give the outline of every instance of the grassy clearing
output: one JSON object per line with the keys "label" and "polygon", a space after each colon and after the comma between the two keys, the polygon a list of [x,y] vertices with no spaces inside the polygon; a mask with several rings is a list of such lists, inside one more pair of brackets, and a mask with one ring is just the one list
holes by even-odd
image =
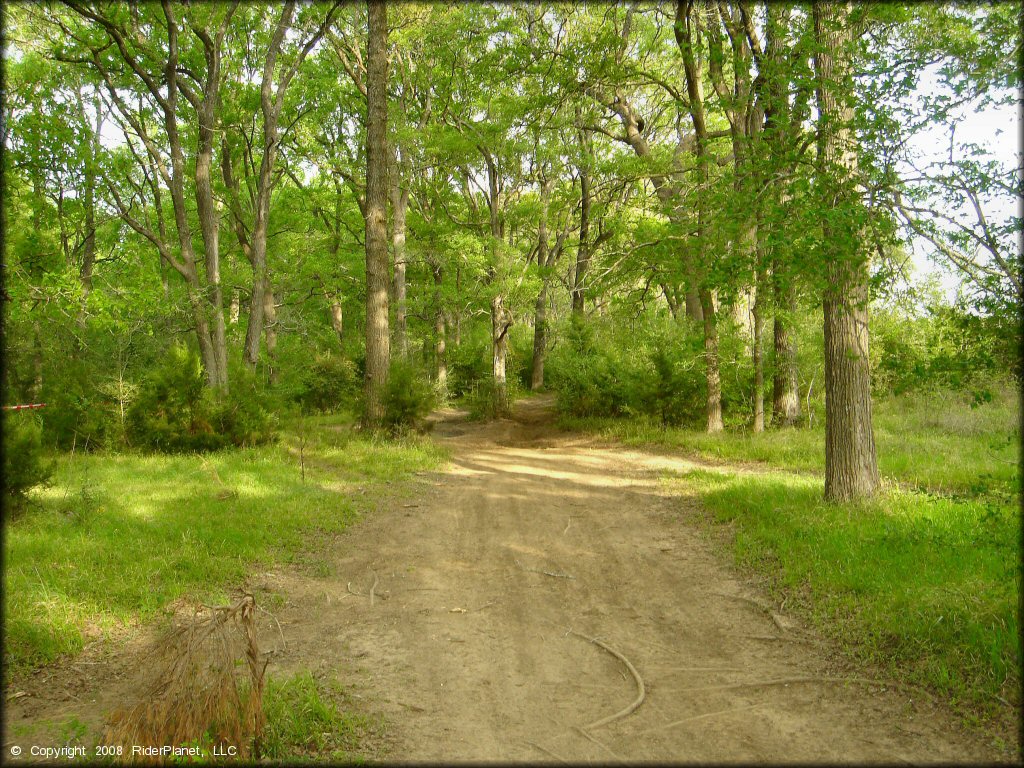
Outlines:
{"label": "grassy clearing", "polygon": [[364,761],[369,756],[363,754],[363,745],[383,727],[382,722],[354,712],[345,690],[336,681],[318,681],[309,672],[281,681],[270,679],[264,694],[264,709],[266,721],[262,742],[262,756],[270,761],[291,764],[299,762],[325,761],[351,763]]}
{"label": "grassy clearing", "polygon": [[947,697],[969,717],[996,714],[1004,700],[1019,706],[1021,666],[1018,605],[1020,590],[1019,545],[1022,525],[1016,507],[983,500],[957,500],[892,489],[872,503],[854,506],[823,503],[823,480],[784,472],[757,474],[700,470],[666,480],[679,491],[698,492],[714,523],[729,525],[733,550],[738,564],[766,576],[775,598],[803,611],[824,633],[841,642],[854,656],[882,665],[891,675],[928,686]]}
{"label": "grassy clearing", "polygon": [[371,498],[370,489],[437,465],[444,457],[428,440],[385,441],[355,434],[346,417],[336,416],[291,422],[277,445],[198,456],[85,455],[59,456],[52,486],[35,492],[32,507],[7,526],[5,542],[5,663],[19,673],[81,650],[84,643],[150,618],[176,599],[220,601],[256,567],[298,560],[324,535],[342,530],[358,516],[362,489]]}
{"label": "grassy clearing", "polygon": [[[1020,419],[1019,392],[1007,387],[990,402],[973,406],[968,394],[943,391],[879,399],[874,402],[874,423],[880,473],[906,487],[954,496],[987,496],[1006,501],[1020,493]],[[824,473],[824,428],[820,420],[811,428],[770,430],[758,435],[745,430],[710,435],[702,431],[677,428],[664,429],[652,419],[562,419],[565,427],[598,433],[631,445],[654,445],[692,451],[711,459],[761,461],[791,470]]]}

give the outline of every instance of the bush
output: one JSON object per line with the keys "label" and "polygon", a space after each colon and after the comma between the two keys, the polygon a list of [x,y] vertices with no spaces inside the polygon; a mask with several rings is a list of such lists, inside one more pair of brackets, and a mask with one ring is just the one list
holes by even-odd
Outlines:
{"label": "bush", "polygon": [[473,392],[481,384],[492,377],[490,335],[489,329],[484,333],[475,333],[471,338],[464,338],[459,345],[448,347],[446,354],[448,370],[448,391],[451,396],[457,398]]}
{"label": "bush", "polygon": [[91,371],[82,363],[70,361],[67,365],[45,377],[42,401],[48,405],[41,413],[43,432],[47,442],[63,450],[87,450],[100,449],[118,441],[121,436],[120,407],[115,388],[110,382],[102,381],[97,373]]}
{"label": "bush", "polygon": [[361,379],[354,363],[349,359],[337,354],[317,356],[304,375],[299,390],[297,399],[304,410],[325,413],[337,411],[347,405],[351,406],[359,399],[361,391]]}
{"label": "bush", "polygon": [[229,395],[217,397],[206,391],[207,400],[212,400],[211,421],[220,435],[224,436],[230,444],[239,447],[262,445],[273,441],[276,436],[271,397],[261,389],[257,374],[244,366],[231,374]]}
{"label": "bush", "polygon": [[218,395],[207,389],[199,357],[180,344],[172,350],[164,364],[149,374],[143,381],[127,417],[127,432],[132,443],[143,449],[160,452],[203,452],[234,446],[256,445],[270,441],[274,436],[271,416],[263,404],[261,394],[252,375],[237,375],[230,395]]}
{"label": "bush", "polygon": [[612,343],[598,337],[591,325],[573,320],[568,327],[565,342],[551,357],[548,378],[552,387],[558,391],[558,409],[564,413],[578,417],[603,416],[620,416],[638,412],[649,385],[649,373],[641,370],[642,363],[628,357]]}
{"label": "bush", "polygon": [[436,400],[436,393],[428,376],[409,361],[397,359],[391,362],[387,384],[384,393],[384,426],[394,433],[419,428],[423,420],[434,407]]}
{"label": "bush", "polygon": [[4,492],[11,511],[18,511],[27,499],[29,490],[47,483],[52,473],[52,464],[44,462],[41,439],[42,431],[38,421],[32,414],[14,412],[4,415],[3,433]]}

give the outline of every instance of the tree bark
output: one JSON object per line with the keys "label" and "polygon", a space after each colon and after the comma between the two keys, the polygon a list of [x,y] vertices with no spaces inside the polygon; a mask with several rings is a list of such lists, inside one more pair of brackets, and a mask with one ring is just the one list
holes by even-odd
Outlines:
{"label": "tree bark", "polygon": [[[263,124],[264,151],[261,159],[256,188],[255,214],[251,242],[251,260],[253,271],[253,288],[244,347],[244,360],[251,367],[255,367],[259,359],[260,341],[265,322],[271,322],[265,315],[266,302],[263,297],[271,290],[267,268],[267,244],[270,202],[274,184],[273,173],[279,146],[278,124],[283,106],[283,96],[288,84],[286,74],[279,82],[274,93],[274,75],[278,54],[291,23],[295,2],[288,2],[284,6],[265,58],[260,91],[260,101]],[[267,333],[268,347],[271,335]]]}
{"label": "tree bark", "polygon": [[447,393],[446,331],[446,322],[442,291],[443,281],[443,270],[440,264],[432,264],[432,270],[434,285],[435,327],[435,380],[438,392],[444,397]]}
{"label": "tree bark", "polygon": [[590,147],[582,132],[580,136],[581,147],[584,151],[584,159],[579,168],[579,173],[581,193],[581,203],[579,245],[577,256],[572,294],[572,311],[574,316],[582,317],[585,306],[584,284],[590,260],[589,226],[590,222],[591,198],[590,157]]}
{"label": "tree bark", "polygon": [[[770,3],[766,8],[765,42],[758,96],[765,115],[763,138],[770,160],[770,166],[783,177],[768,181],[766,198],[775,210],[774,221],[785,221],[785,215],[778,215],[789,203],[791,197],[785,175],[792,170],[796,161],[790,144],[802,130],[799,113],[792,108],[789,100],[790,80],[787,63],[792,54],[793,43],[790,28],[792,9],[780,3]],[[773,375],[772,426],[795,426],[801,414],[796,359],[796,340],[791,327],[797,306],[795,284],[787,262],[792,260],[792,252],[782,246],[786,232],[772,232],[767,222],[761,221],[757,235],[764,254],[761,263],[766,266],[770,261],[773,317],[774,370]]]}
{"label": "tree bark", "polygon": [[[675,30],[675,37],[683,58],[691,120],[694,128],[698,177],[697,246],[699,264],[705,269],[709,257],[706,238],[707,212],[706,194],[709,183],[709,171],[708,132],[705,118],[702,73],[702,66],[694,54],[695,37],[699,37],[700,21],[692,0],[677,0]],[[700,294],[705,340],[705,356],[707,391],[707,432],[715,432],[723,430],[716,312],[710,289],[702,286]]]}
{"label": "tree bark", "polygon": [[509,407],[506,369],[508,342],[508,333],[511,323],[501,295],[497,294],[493,297],[491,302],[493,355],[492,360],[493,388],[493,400],[494,416],[500,416],[507,414]]}
{"label": "tree bark", "polygon": [[[492,337],[493,410],[495,417],[507,414],[509,406],[506,370],[508,343],[508,332],[513,320],[504,305],[504,296],[499,288],[493,297],[491,303]],[[503,225],[500,212],[500,188],[497,167],[493,157],[488,151],[482,151],[487,167],[489,192],[488,199],[490,222],[490,264],[488,270],[488,282],[493,284],[497,276],[497,269],[503,235]]]}
{"label": "tree bark", "polygon": [[240,292],[237,287],[232,289],[230,302],[229,305],[229,325],[238,325],[240,314]]}
{"label": "tree bark", "polygon": [[780,276],[781,264],[776,262],[773,269],[773,288],[775,312],[773,320],[773,334],[775,362],[773,380],[773,408],[772,425],[777,426],[794,426],[799,420],[801,411],[798,384],[796,357],[796,347],[791,322],[796,309],[796,296],[791,281]]}
{"label": "tree bark", "polygon": [[538,222],[538,240],[537,263],[541,279],[541,286],[535,304],[534,339],[531,372],[531,391],[537,391],[544,387],[544,368],[547,344],[547,314],[548,292],[550,276],[548,233],[547,227],[549,198],[552,184],[549,180],[543,179],[540,186],[541,205],[540,218]]}
{"label": "tree bark", "polygon": [[398,356],[404,358],[408,355],[407,343],[406,296],[407,292],[406,269],[406,219],[409,197],[408,179],[403,186],[402,169],[396,148],[394,148],[390,192],[392,215],[392,244],[394,267],[394,278],[395,326],[393,330],[394,342]]}
{"label": "tree bark", "polygon": [[340,345],[344,342],[344,329],[343,308],[341,303],[337,296],[329,296],[331,324]]}
{"label": "tree bark", "polygon": [[871,497],[880,485],[871,414],[868,317],[868,267],[861,241],[855,172],[857,160],[852,129],[853,109],[850,103],[851,77],[849,59],[851,42],[849,2],[818,2],[812,7],[816,42],[815,63],[819,120],[818,132],[821,194],[823,199],[823,246],[827,281],[824,297],[824,320],[826,427],[825,499],[832,501],[847,501]]}
{"label": "tree bark", "polygon": [[[77,321],[80,329],[84,330],[86,323],[88,299],[93,287],[93,271],[96,255],[96,209],[95,194],[100,147],[99,138],[103,123],[102,106],[98,90],[92,103],[96,113],[94,129],[90,133],[89,152],[84,171],[84,195],[83,199],[85,219],[82,262],[80,268],[81,297]],[[89,122],[84,109],[84,101],[79,94],[79,105],[82,110],[83,125],[88,126]]]}
{"label": "tree bark", "polygon": [[271,384],[276,384],[279,378],[278,373],[276,356],[277,340],[278,333],[277,328],[276,298],[269,278],[265,281],[265,287],[263,297],[264,329],[267,354],[268,378]]}
{"label": "tree bark", "polygon": [[380,427],[384,416],[384,395],[390,358],[388,303],[389,271],[387,245],[387,167],[388,163],[387,140],[387,83],[388,73],[387,50],[387,8],[384,0],[368,0],[367,95],[368,112],[367,121],[365,220],[365,243],[367,288],[366,305],[365,426],[372,428]]}
{"label": "tree bark", "polygon": [[760,433],[764,431],[765,425],[764,400],[764,374],[762,336],[763,338],[763,277],[759,274],[755,281],[755,296],[752,308],[753,331],[752,358],[754,372],[753,393],[753,433]]}
{"label": "tree bark", "polygon": [[700,293],[703,317],[707,394],[706,406],[707,414],[707,432],[711,433],[723,431],[723,424],[721,402],[721,386],[718,347],[717,316],[713,297],[710,290],[702,289]]}

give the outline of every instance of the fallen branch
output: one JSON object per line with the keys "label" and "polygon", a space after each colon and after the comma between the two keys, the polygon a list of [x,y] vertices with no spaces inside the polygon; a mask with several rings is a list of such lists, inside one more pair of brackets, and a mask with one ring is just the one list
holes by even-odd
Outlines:
{"label": "fallen branch", "polygon": [[586,730],[603,726],[627,716],[637,709],[645,701],[646,691],[643,680],[633,665],[626,657],[597,638],[589,638],[570,629],[569,633],[586,640],[600,647],[621,661],[631,673],[637,686],[638,692],[637,698],[628,706],[616,713],[585,726]]}
{"label": "fallen branch", "polygon": [[576,579],[572,574],[560,573],[528,568],[524,567],[517,558],[514,562],[524,571],[537,573],[551,577],[570,579]]}

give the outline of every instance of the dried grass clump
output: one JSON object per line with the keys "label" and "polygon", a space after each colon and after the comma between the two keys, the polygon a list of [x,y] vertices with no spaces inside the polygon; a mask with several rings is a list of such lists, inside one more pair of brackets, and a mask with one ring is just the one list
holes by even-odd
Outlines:
{"label": "dried grass clump", "polygon": [[[132,745],[144,746],[225,744],[237,747],[239,758],[259,758],[259,740],[264,724],[262,700],[266,662],[261,660],[255,637],[255,598],[246,593],[237,603],[226,607],[201,607],[188,620],[179,623],[157,641],[145,659],[151,670],[138,703],[117,710],[110,715],[103,736],[103,743],[125,746],[124,759],[133,760],[130,750]],[[145,762],[164,762],[162,757],[142,756]]]}

